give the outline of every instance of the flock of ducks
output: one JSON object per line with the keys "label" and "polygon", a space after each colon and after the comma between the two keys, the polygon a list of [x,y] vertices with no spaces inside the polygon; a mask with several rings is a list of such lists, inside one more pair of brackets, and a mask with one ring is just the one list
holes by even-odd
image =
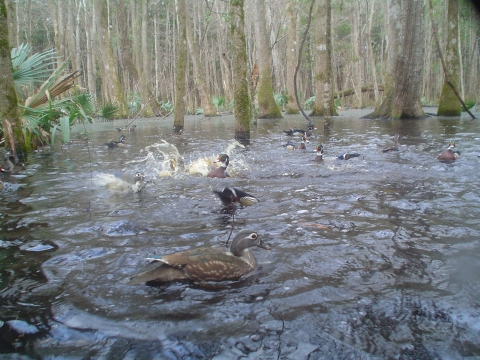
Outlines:
{"label": "flock of ducks", "polygon": [[[228,250],[223,247],[204,247],[162,256],[151,256],[146,259],[156,263],[152,268],[130,278],[129,284],[138,284],[142,283],[151,284],[188,280],[193,281],[214,281],[235,280],[253,271],[256,265],[256,259],[250,249],[256,247],[269,250],[271,248],[261,240],[257,232],[249,230],[242,230],[236,234]],[[224,206],[231,208],[250,206],[260,202],[256,197],[240,189],[232,187],[226,187],[223,189],[214,191]],[[301,136],[301,142],[297,145],[290,141],[284,146],[288,149],[306,149],[308,138],[316,128],[313,124],[305,130],[292,129],[284,132],[289,136]],[[221,153],[215,161],[220,166],[210,170],[206,177],[213,178],[224,178],[229,177],[227,170],[229,163],[229,156]],[[450,141],[447,150],[438,156],[438,160],[447,162],[454,161],[459,157],[460,153],[455,147],[455,141]],[[134,192],[140,192],[148,185],[145,176],[138,171],[135,175],[135,183],[132,188]],[[7,153],[3,157],[4,165],[0,167],[0,172],[13,172],[15,157]],[[104,144],[110,149],[126,147],[125,135],[120,135],[119,141],[112,141]],[[324,148],[321,143],[315,147],[315,162],[323,162],[323,154]],[[398,135],[394,136],[394,144],[385,147],[382,152],[399,151]],[[346,153],[338,156],[338,160],[348,160],[361,155],[357,153]],[[129,128],[116,128],[120,131],[135,131],[136,124]],[[4,184],[0,182],[0,191]]]}
{"label": "flock of ducks", "polygon": [[[298,145],[290,140],[282,146],[289,150],[298,150],[296,149],[305,150],[306,148],[306,144],[309,143],[308,137],[313,134],[313,130],[318,129],[311,123],[306,130],[296,129],[291,129],[283,132],[288,136],[301,136],[301,141]],[[438,160],[444,162],[450,162],[454,161],[460,157],[460,151],[455,149],[455,141],[450,140],[446,150],[437,157]],[[399,140],[399,136],[397,133],[394,137],[394,143],[386,146],[382,149],[383,153],[395,151],[399,151],[400,147],[398,140]],[[314,151],[316,155],[314,161],[317,162],[322,162],[324,161],[323,157],[324,147],[321,143],[315,147]],[[348,160],[362,155],[356,152],[354,153],[347,153],[341,154],[336,157],[337,160]]]}

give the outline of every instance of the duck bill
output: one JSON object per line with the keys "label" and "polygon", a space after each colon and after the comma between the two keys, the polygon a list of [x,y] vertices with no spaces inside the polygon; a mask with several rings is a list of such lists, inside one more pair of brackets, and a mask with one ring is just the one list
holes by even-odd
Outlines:
{"label": "duck bill", "polygon": [[258,247],[266,250],[271,250],[271,248],[261,240],[260,239],[260,243],[256,246]]}

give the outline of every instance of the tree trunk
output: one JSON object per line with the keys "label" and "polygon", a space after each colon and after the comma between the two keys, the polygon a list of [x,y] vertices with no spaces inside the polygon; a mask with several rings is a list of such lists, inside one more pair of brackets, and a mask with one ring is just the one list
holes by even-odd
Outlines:
{"label": "tree trunk", "polygon": [[286,50],[287,52],[286,79],[287,83],[286,85],[288,96],[288,100],[286,112],[288,114],[298,114],[299,110],[295,99],[294,80],[294,76],[297,59],[297,42],[296,15],[294,7],[293,0],[286,0],[287,40]]}
{"label": "tree trunk", "polygon": [[352,15],[353,19],[352,30],[352,78],[353,86],[356,90],[353,98],[352,107],[355,108],[363,108],[362,93],[360,90],[362,85],[362,59],[360,51],[361,43],[360,34],[361,30],[360,19],[360,6],[357,0],[355,0],[352,5]]}
{"label": "tree trunk", "polygon": [[187,47],[186,24],[186,0],[178,0],[178,11],[177,15],[178,23],[178,45],[177,50],[176,73],[175,103],[174,124],[173,131],[179,132],[183,130],[184,126],[185,107],[186,97],[186,90],[185,79],[187,63]]}
{"label": "tree trunk", "polygon": [[447,78],[458,92],[459,78],[460,80],[459,71],[459,45],[458,41],[459,37],[458,22],[458,0],[448,0],[447,31],[447,37],[445,57],[445,62],[447,75],[445,76],[438,107],[437,114],[439,116],[460,116],[462,106],[459,100],[455,94],[451,86],[447,83]]}
{"label": "tree trunk", "polygon": [[422,39],[424,35],[424,0],[388,0],[389,22],[389,32],[388,55],[385,79],[385,95],[381,105],[372,113],[363,118],[389,118],[393,119],[424,118],[425,114],[422,109],[420,101],[420,93],[423,76],[422,72],[424,47],[418,44],[418,39]]}
{"label": "tree trunk", "polygon": [[142,0],[141,5],[141,38],[142,70],[140,78],[140,94],[142,105],[142,110],[141,115],[144,117],[149,117],[153,116],[152,106],[150,105],[151,101],[148,95],[151,93],[150,89],[151,73],[149,65],[149,56],[147,40],[147,26],[148,22],[147,15],[148,4],[148,0]]}
{"label": "tree trunk", "polygon": [[[18,41],[17,26],[16,17],[17,15],[15,9],[14,0],[5,0],[6,10],[7,8],[8,24],[8,38],[10,46],[10,48],[18,47],[19,46]],[[16,1],[17,5],[18,7],[18,1]]]}
{"label": "tree trunk", "polygon": [[372,73],[372,80],[374,88],[374,98],[375,106],[378,106],[380,99],[378,88],[378,83],[377,79],[376,70],[375,55],[373,51],[371,36],[372,23],[373,19],[375,4],[375,0],[371,0],[369,4],[370,8],[367,26],[366,37],[367,35],[367,46],[368,54],[370,69]]}
{"label": "tree trunk", "polygon": [[102,57],[104,69],[106,92],[107,99],[103,99],[115,104],[119,107],[118,115],[120,118],[124,118],[128,116],[128,111],[123,91],[118,75],[115,61],[107,30],[108,26],[107,11],[105,0],[94,0],[94,7],[96,15],[96,20],[99,46]]}
{"label": "tree trunk", "polygon": [[265,22],[266,17],[265,6],[265,0],[256,0],[255,15],[255,33],[257,48],[257,53],[259,68],[258,93],[259,118],[282,118],[282,115],[275,101],[273,94],[273,90],[271,64],[270,47]]}
{"label": "tree trunk", "polygon": [[86,0],[83,0],[83,6],[85,13],[85,22],[86,30],[85,28],[86,48],[86,64],[87,78],[88,90],[95,98],[97,97],[95,79],[95,74],[94,65],[95,61],[93,48],[94,48],[93,41],[95,33],[95,12],[91,8],[86,6]]}
{"label": "tree trunk", "polygon": [[235,128],[235,137],[238,141],[249,142],[250,136],[250,117],[251,119],[250,99],[248,94],[247,65],[246,42],[244,28],[244,0],[230,0],[230,27],[231,49],[233,74],[232,75],[234,102]]}
{"label": "tree trunk", "polygon": [[217,115],[214,107],[211,101],[211,95],[206,83],[205,72],[204,70],[205,66],[201,64],[200,59],[200,53],[198,45],[195,41],[191,22],[187,20],[186,25],[186,31],[188,46],[189,51],[193,66],[195,77],[195,84],[198,88],[200,99],[201,105],[204,110],[204,116],[210,117]]}
{"label": "tree trunk", "polygon": [[0,0],[0,69],[2,69],[0,76],[0,119],[2,119],[3,131],[5,139],[5,147],[10,149],[12,155],[23,158],[26,154],[26,148],[22,128],[21,120],[18,114],[18,109],[17,96],[14,84],[12,64],[11,53],[9,43],[9,32],[7,16],[7,8],[4,0]]}

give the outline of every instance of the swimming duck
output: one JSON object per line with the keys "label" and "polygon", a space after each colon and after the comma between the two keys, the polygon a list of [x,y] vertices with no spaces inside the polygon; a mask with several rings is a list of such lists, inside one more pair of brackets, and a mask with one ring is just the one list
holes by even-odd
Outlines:
{"label": "swimming duck", "polygon": [[215,190],[213,191],[220,199],[225,206],[243,206],[241,207],[253,205],[259,202],[259,201],[256,197],[245,192],[237,188],[230,187],[226,187],[221,190]]}
{"label": "swimming duck", "polygon": [[7,152],[3,155],[3,158],[5,163],[3,167],[2,168],[3,172],[11,172],[13,171],[15,166],[14,164],[15,160],[15,156],[10,154],[11,153]]}
{"label": "swimming duck", "polygon": [[306,149],[306,145],[304,144],[309,143],[309,142],[306,136],[304,134],[302,137],[301,143],[298,145],[290,141],[286,142],[288,143],[284,145],[282,145],[288,149],[286,150],[304,149]]}
{"label": "swimming duck", "polygon": [[324,149],[322,144],[316,146],[314,151],[316,154],[316,156],[314,160],[316,162],[323,162],[323,153]]}
{"label": "swimming duck", "polygon": [[308,130],[295,129],[291,128],[290,130],[286,131],[284,131],[285,134],[289,136],[304,136],[308,137],[312,135],[314,129],[318,129],[312,124],[310,124],[307,129]]}
{"label": "swimming duck", "polygon": [[455,141],[449,141],[449,145],[447,149],[436,158],[439,160],[445,162],[449,162],[454,161],[460,157],[460,151],[456,150],[455,149]]}
{"label": "swimming duck", "polygon": [[147,183],[145,180],[145,176],[143,173],[137,172],[134,179],[135,180],[135,184],[132,186],[132,190],[136,193],[138,193],[142,191],[146,187]]}
{"label": "swimming duck", "polygon": [[385,152],[395,151],[399,151],[399,144],[398,142],[399,136],[397,133],[394,137],[394,144],[390,144],[384,147],[382,151],[382,152],[386,153]]}
{"label": "swimming duck", "polygon": [[121,131],[134,131],[136,129],[137,125],[132,125],[132,126],[128,128],[129,127],[122,127],[116,128],[116,130]]}
{"label": "swimming duck", "polygon": [[344,153],[346,154],[342,154],[337,157],[338,160],[348,160],[352,158],[362,156],[358,153]]}
{"label": "swimming duck", "polygon": [[216,163],[220,162],[220,166],[217,168],[211,171],[207,174],[207,177],[214,178],[224,178],[229,177],[228,172],[227,174],[226,170],[229,164],[229,156],[226,154],[220,154],[215,162]]}
{"label": "swimming duck", "polygon": [[110,150],[118,147],[121,148],[126,148],[127,146],[126,142],[126,138],[124,135],[120,135],[119,140],[120,141],[112,141],[104,144],[110,149]]}
{"label": "swimming duck", "polygon": [[244,230],[237,233],[231,244],[229,251],[222,247],[193,249],[169,255],[157,256],[153,256],[146,259],[162,263],[147,271],[132,277],[128,284],[151,283],[157,283],[186,280],[197,281],[218,281],[239,279],[240,277],[253,271],[257,262],[250,248],[255,247],[259,247],[267,250],[271,250],[259,237],[256,232],[248,230]]}

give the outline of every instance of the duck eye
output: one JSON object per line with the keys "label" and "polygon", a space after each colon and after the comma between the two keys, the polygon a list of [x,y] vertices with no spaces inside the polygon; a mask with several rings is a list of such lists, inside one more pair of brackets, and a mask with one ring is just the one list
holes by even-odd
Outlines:
{"label": "duck eye", "polygon": [[251,236],[252,239],[257,239],[258,235],[255,233],[254,232]]}

